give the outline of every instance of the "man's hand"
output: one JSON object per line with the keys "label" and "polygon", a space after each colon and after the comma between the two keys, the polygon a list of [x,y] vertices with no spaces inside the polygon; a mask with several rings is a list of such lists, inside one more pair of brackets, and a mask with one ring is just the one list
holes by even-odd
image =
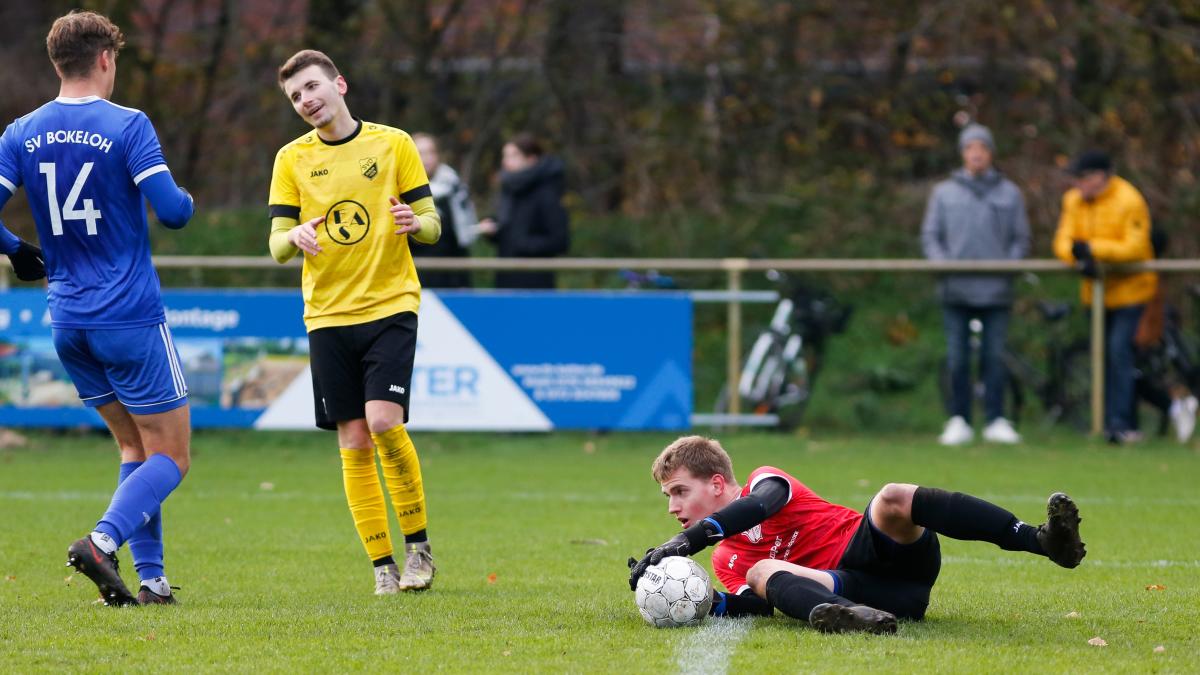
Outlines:
{"label": "man's hand", "polygon": [[325,220],[325,216],[319,216],[297,226],[288,231],[287,241],[305,253],[315,256],[323,249],[317,243],[316,226],[322,224]]}
{"label": "man's hand", "polygon": [[632,557],[627,561],[631,571],[629,581],[631,591],[636,589],[638,580],[649,566],[657,564],[665,557],[676,556],[687,556],[691,554],[691,546],[686,535],[682,532],[658,547],[648,549],[644,557],[639,561],[635,561]]}
{"label": "man's hand", "polygon": [[46,277],[43,255],[40,248],[21,239],[18,249],[9,255],[10,261],[17,278],[23,281],[35,281]]}
{"label": "man's hand", "polygon": [[421,231],[421,224],[420,220],[414,213],[409,205],[401,202],[397,197],[389,197],[389,201],[391,205],[389,210],[397,227],[394,233],[398,235],[407,234],[415,234]]}
{"label": "man's hand", "polygon": [[1098,276],[1097,264],[1091,250],[1088,242],[1080,240],[1075,240],[1072,245],[1072,254],[1076,261],[1076,268],[1080,271],[1083,276],[1094,279]]}

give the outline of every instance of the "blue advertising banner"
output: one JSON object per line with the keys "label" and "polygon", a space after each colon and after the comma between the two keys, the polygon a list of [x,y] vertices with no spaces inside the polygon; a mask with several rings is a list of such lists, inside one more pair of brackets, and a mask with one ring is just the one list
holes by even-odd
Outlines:
{"label": "blue advertising banner", "polygon": [[[412,388],[410,428],[434,430],[686,429],[692,409],[692,303],[685,293],[424,291]],[[301,296],[296,290],[244,290],[226,291],[163,291],[167,316],[184,369],[195,426],[313,429],[313,401]],[[95,411],[83,408],[54,351],[44,293],[38,289],[0,292],[0,426],[102,426]]]}

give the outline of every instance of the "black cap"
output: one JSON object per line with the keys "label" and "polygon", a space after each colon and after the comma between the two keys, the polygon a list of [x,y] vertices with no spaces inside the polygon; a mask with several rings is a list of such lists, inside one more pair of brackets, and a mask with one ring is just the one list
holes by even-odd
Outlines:
{"label": "black cap", "polygon": [[1081,176],[1090,172],[1101,171],[1105,173],[1112,173],[1112,162],[1110,156],[1103,151],[1097,150],[1088,150],[1079,154],[1072,160],[1067,169],[1070,174],[1074,176]]}

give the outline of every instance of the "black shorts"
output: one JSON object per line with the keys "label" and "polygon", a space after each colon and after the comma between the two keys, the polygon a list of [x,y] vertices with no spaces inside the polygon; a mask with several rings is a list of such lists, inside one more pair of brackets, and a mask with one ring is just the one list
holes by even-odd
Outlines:
{"label": "black shorts", "polygon": [[338,422],[365,418],[365,401],[383,400],[397,403],[404,407],[405,423],[409,416],[409,404],[418,325],[417,315],[412,312],[405,312],[367,323],[316,329],[309,333],[310,357],[317,427],[335,431]]}
{"label": "black shorts", "polygon": [[923,618],[928,605],[930,593],[940,571],[941,561],[940,546],[936,533],[929,529],[915,542],[905,545],[899,544],[878,530],[870,521],[870,504],[835,570],[831,571],[840,584],[839,594],[850,600],[892,613],[900,618],[915,619]]}

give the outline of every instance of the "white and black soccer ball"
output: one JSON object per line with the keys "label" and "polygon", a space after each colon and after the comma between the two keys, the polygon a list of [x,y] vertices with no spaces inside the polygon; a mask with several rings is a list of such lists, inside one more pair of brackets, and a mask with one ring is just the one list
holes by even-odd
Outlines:
{"label": "white and black soccer ball", "polygon": [[712,604],[712,583],[706,571],[692,559],[680,556],[665,557],[656,565],[648,566],[638,581],[635,594],[635,601],[641,615],[651,625],[662,628],[699,625],[707,616]]}

